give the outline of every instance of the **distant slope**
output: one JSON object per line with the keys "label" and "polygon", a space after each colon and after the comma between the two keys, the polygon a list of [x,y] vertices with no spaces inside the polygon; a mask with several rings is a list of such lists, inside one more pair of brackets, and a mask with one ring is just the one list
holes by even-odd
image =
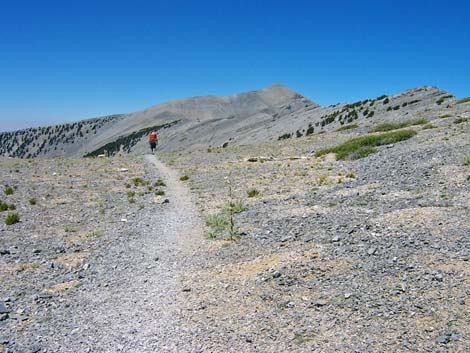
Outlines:
{"label": "distant slope", "polygon": [[445,114],[458,112],[460,107],[454,96],[435,87],[420,87],[390,96],[384,96],[353,103],[347,103],[326,107],[321,107],[307,98],[280,84],[276,84],[263,89],[224,97],[211,96],[195,97],[159,104],[137,112],[93,119],[74,123],[42,128],[28,129],[0,134],[0,155],[18,157],[95,155],[104,151],[113,153],[117,151],[139,153],[147,152],[146,131],[153,128],[161,128],[159,135],[160,141],[159,150],[170,151],[256,143],[273,139],[299,137],[332,129],[354,123],[367,124],[383,121],[399,121],[423,117],[433,119]]}

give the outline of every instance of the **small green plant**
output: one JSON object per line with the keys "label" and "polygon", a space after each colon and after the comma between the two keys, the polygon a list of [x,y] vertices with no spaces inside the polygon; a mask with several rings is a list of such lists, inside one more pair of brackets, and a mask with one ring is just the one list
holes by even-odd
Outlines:
{"label": "small green plant", "polygon": [[132,198],[128,198],[128,202],[131,204],[134,204],[135,203],[135,199],[131,197]]}
{"label": "small green plant", "polygon": [[131,184],[127,183],[125,185],[126,188],[131,188]]}
{"label": "small green plant", "polygon": [[161,196],[165,195],[165,192],[163,190],[159,190],[155,192],[156,197],[157,196]]}
{"label": "small green plant", "polygon": [[234,214],[239,213],[240,213],[246,210],[246,206],[244,204],[241,200],[230,200],[225,206],[226,213],[227,212],[233,212]]}
{"label": "small green plant", "polygon": [[228,225],[228,221],[227,216],[225,213],[220,213],[216,214],[211,214],[206,217],[205,221],[206,225],[212,228],[217,229],[223,229]]}
{"label": "small green plant", "polygon": [[359,159],[376,152],[375,147],[395,143],[409,139],[417,134],[417,132],[413,130],[400,130],[402,131],[397,131],[380,134],[371,134],[355,138],[337,146],[320,150],[316,152],[315,156],[319,157],[329,153],[335,153],[338,160],[351,159]]}
{"label": "small green plant", "polygon": [[468,154],[464,156],[463,160],[463,164],[466,166],[470,166],[470,154]]}
{"label": "small green plant", "polygon": [[154,184],[155,187],[166,186],[166,185],[162,179],[158,179]]}
{"label": "small green plant", "polygon": [[132,180],[132,181],[136,187],[140,185],[143,185],[144,184],[144,180],[140,177],[134,177]]}
{"label": "small green plant", "polygon": [[14,189],[13,187],[9,185],[5,185],[4,190],[5,195],[12,195],[14,193]]}
{"label": "small green plant", "polygon": [[128,199],[129,198],[133,198],[135,196],[135,192],[133,191],[128,191],[127,194]]}
{"label": "small green plant", "polygon": [[5,222],[6,225],[12,225],[16,223],[20,222],[20,217],[18,213],[9,213],[6,217],[4,222]]}
{"label": "small green plant", "polygon": [[259,195],[259,191],[256,189],[251,189],[247,191],[247,193],[248,197],[253,198],[251,197],[255,197]]}
{"label": "small green plant", "polygon": [[390,100],[388,99],[390,98],[386,98],[383,102],[384,105],[388,104]]}
{"label": "small green plant", "polygon": [[37,199],[35,198],[30,198],[28,201],[29,204],[32,205],[36,205],[37,203]]}
{"label": "small green plant", "polygon": [[423,126],[422,129],[424,130],[428,129],[432,129],[437,128],[435,125],[431,124],[427,124]]}
{"label": "small green plant", "polygon": [[144,192],[140,191],[138,194],[139,197],[142,197],[146,194]]}
{"label": "small green plant", "polygon": [[324,175],[319,176],[317,179],[317,181],[318,185],[322,185],[326,183],[328,178],[328,176],[324,174]]}
{"label": "small green plant", "polygon": [[185,175],[183,176],[181,176],[179,180],[181,181],[185,181],[189,180],[189,176]]}
{"label": "small green plant", "polygon": [[69,225],[68,225],[64,227],[64,231],[67,233],[77,232],[76,231],[76,229]]}
{"label": "small green plant", "polygon": [[350,171],[351,172],[348,172],[344,175],[348,178],[356,178],[356,174],[355,173]]}

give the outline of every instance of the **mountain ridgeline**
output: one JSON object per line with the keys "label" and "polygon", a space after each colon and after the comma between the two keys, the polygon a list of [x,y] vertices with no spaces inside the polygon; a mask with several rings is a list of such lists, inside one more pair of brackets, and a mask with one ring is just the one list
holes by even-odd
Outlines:
{"label": "mountain ridgeline", "polygon": [[210,96],[196,97],[159,104],[138,112],[114,115],[59,125],[0,133],[0,155],[23,158],[64,156],[71,157],[94,156],[105,153],[112,155],[118,153],[142,153],[148,150],[147,137],[149,131],[158,129],[160,142],[159,149],[166,152],[189,149],[204,149],[232,145],[247,145],[270,140],[279,140],[302,137],[331,130],[354,128],[366,124],[385,122],[405,122],[409,120],[423,118],[430,120],[457,111],[459,103],[454,96],[435,87],[420,87],[390,96],[385,95],[372,99],[323,107],[282,85],[277,84],[263,89],[225,97]]}

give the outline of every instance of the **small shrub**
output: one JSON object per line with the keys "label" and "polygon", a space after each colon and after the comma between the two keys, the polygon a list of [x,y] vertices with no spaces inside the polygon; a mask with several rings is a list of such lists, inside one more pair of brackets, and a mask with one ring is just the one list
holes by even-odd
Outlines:
{"label": "small shrub", "polygon": [[127,194],[128,199],[129,198],[133,198],[135,196],[135,192],[133,191],[128,191]]}
{"label": "small shrub", "polygon": [[207,216],[205,220],[206,225],[217,230],[221,230],[225,228],[228,224],[228,219],[226,214],[222,213],[217,213],[219,214],[212,214]]}
{"label": "small shrub", "polygon": [[76,229],[75,229],[71,226],[68,225],[64,227],[64,231],[67,233],[76,232]]}
{"label": "small shrub", "polygon": [[37,203],[37,199],[35,198],[30,198],[28,201],[29,204],[32,205],[36,205]]}
{"label": "small shrub", "polygon": [[314,128],[310,123],[306,131],[306,136],[310,135],[314,133]]}
{"label": "small shrub", "polygon": [[356,178],[356,174],[355,173],[350,171],[351,172],[347,172],[345,176],[348,178]]}
{"label": "small shrub", "polygon": [[418,133],[413,130],[403,130],[401,131],[389,132],[381,134],[367,135],[351,139],[340,145],[333,147],[320,150],[316,152],[315,156],[319,157],[329,153],[335,153],[338,160],[351,159],[359,159],[376,152],[375,147],[394,143],[406,140],[416,135]]}
{"label": "small shrub", "polygon": [[179,180],[181,181],[185,181],[189,180],[189,176],[185,175],[183,176],[181,176]]}
{"label": "small shrub", "polygon": [[135,199],[133,198],[128,198],[128,202],[131,204],[134,204],[135,203]]}
{"label": "small shrub", "polygon": [[255,197],[259,195],[259,191],[256,189],[251,189],[247,191],[247,193],[248,197],[253,198],[251,197]]}
{"label": "small shrub", "polygon": [[126,188],[131,188],[131,184],[127,183],[125,185]]}
{"label": "small shrub", "polygon": [[436,128],[436,126],[432,124],[427,124],[422,127],[423,130],[428,129],[432,129]]}
{"label": "small shrub", "polygon": [[14,192],[14,188],[8,185],[5,185],[4,190],[5,195],[12,195]]}
{"label": "small shrub", "polygon": [[359,127],[357,124],[348,124],[350,125],[345,125],[335,130],[335,131],[340,132],[338,131],[343,131],[353,129],[355,129]]}
{"label": "small shrub", "polygon": [[469,119],[460,117],[458,118],[452,123],[457,124],[463,123],[469,121],[467,120]]}
{"label": "small shrub", "polygon": [[0,212],[3,212],[8,210],[8,204],[1,202],[0,203]]}
{"label": "small shrub", "polygon": [[156,197],[157,196],[161,196],[165,195],[165,192],[163,190],[159,190],[155,192]]}
{"label": "small shrub", "polygon": [[143,179],[139,177],[136,177],[132,179],[133,182],[136,187],[140,185],[143,185],[144,184],[144,180]]}
{"label": "small shrub", "polygon": [[244,211],[247,209],[241,200],[235,200],[227,203],[224,208],[227,212],[239,213]]}
{"label": "small shrub", "polygon": [[164,186],[166,186],[165,182],[161,179],[158,179],[154,184],[155,187]]}
{"label": "small shrub", "polygon": [[292,134],[290,133],[286,133],[278,137],[278,140],[283,140],[288,139],[292,137]]}
{"label": "small shrub", "polygon": [[463,163],[466,166],[470,166],[470,154],[468,154],[464,156]]}
{"label": "small shrub", "polygon": [[461,104],[465,103],[470,102],[470,97],[466,97],[466,98],[461,99],[456,102],[457,104]]}
{"label": "small shrub", "polygon": [[140,197],[142,197],[146,194],[145,193],[141,191],[141,192],[138,193],[139,198]]}
{"label": "small shrub", "polygon": [[371,132],[384,132],[403,128],[413,126],[419,125],[423,125],[428,123],[426,119],[419,119],[415,120],[411,120],[406,122],[400,123],[383,123],[376,126],[370,130],[368,131]]}
{"label": "small shrub", "polygon": [[9,204],[8,206],[8,210],[16,210],[16,205],[12,204]]}
{"label": "small shrub", "polygon": [[8,226],[12,225],[13,224],[18,223],[20,220],[20,215],[17,213],[10,213],[6,216],[5,220],[5,224]]}
{"label": "small shrub", "polygon": [[445,115],[441,115],[440,118],[443,119],[447,118],[452,117],[452,114],[443,114]]}
{"label": "small shrub", "polygon": [[321,185],[325,184],[328,178],[328,176],[326,175],[322,175],[317,178],[317,182],[320,186]]}
{"label": "small shrub", "polygon": [[386,98],[383,102],[384,105],[389,103],[390,99],[389,101],[389,98]]}

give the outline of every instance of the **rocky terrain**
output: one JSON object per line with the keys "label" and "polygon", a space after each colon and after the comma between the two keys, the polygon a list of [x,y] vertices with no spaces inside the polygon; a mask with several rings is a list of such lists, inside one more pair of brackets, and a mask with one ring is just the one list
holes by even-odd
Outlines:
{"label": "rocky terrain", "polygon": [[[0,352],[418,352],[466,352],[470,350],[470,200],[470,104],[432,87],[422,87],[402,94],[329,107],[301,107],[277,120],[270,116],[273,129],[263,137],[261,125],[243,136],[259,137],[259,143],[249,139],[231,140],[227,145],[203,143],[159,150],[157,156],[165,165],[151,156],[141,157],[145,142],[136,142],[131,154],[85,159],[26,159],[4,158],[0,161],[1,206],[0,245]],[[182,127],[179,123],[161,130],[162,144]],[[228,131],[237,129],[222,129],[220,141],[226,141]]]}
{"label": "rocky terrain", "polygon": [[[363,134],[371,126],[248,147],[230,148],[166,156],[166,160],[188,175],[192,188],[199,196],[199,206],[208,226],[207,234],[215,242],[208,255],[214,264],[212,268],[193,271],[199,280],[192,292],[192,300],[201,300],[201,307],[191,319],[196,331],[204,321],[206,339],[213,351],[386,352],[428,352],[445,351],[464,352],[470,349],[469,293],[470,179],[470,121],[451,115],[411,128],[418,133],[409,140],[381,147],[378,152],[357,160],[336,161],[332,154],[316,158],[314,151]],[[223,225],[224,209],[230,200],[241,200],[245,210],[235,215],[239,241],[228,241],[231,227]],[[227,177],[233,187],[230,198]]]}
{"label": "rocky terrain", "polygon": [[43,156],[77,157],[102,154],[114,155],[120,152],[140,154],[148,151],[147,140],[148,132],[156,129],[159,133],[160,143],[159,150],[165,152],[183,151],[228,146],[253,145],[263,142],[304,136],[325,131],[331,131],[346,125],[358,123],[388,121],[401,121],[424,116],[430,119],[458,111],[460,107],[454,96],[435,87],[420,87],[389,96],[385,95],[352,103],[344,103],[331,106],[320,106],[302,95],[278,84],[263,89],[225,97],[210,96],[189,98],[156,105],[142,111],[99,118],[68,124],[22,130],[13,132],[0,133],[0,155],[24,158]]}

